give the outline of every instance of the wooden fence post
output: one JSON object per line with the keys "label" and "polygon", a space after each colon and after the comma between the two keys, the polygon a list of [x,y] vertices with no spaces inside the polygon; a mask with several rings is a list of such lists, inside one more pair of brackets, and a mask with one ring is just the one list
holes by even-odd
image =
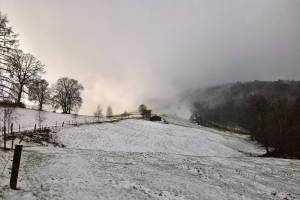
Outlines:
{"label": "wooden fence post", "polygon": [[4,138],[4,151],[6,148],[6,128],[5,124],[3,128]]}
{"label": "wooden fence post", "polygon": [[20,131],[21,128],[19,123],[19,132],[18,132],[20,137],[19,144],[22,142],[24,135],[24,134],[23,132],[21,136],[21,129]]}
{"label": "wooden fence post", "polygon": [[13,126],[13,122],[11,125],[11,135],[12,139],[11,144],[11,149],[13,149],[14,143],[14,137]]}
{"label": "wooden fence post", "polygon": [[10,182],[10,186],[12,189],[16,189],[18,176],[19,169],[21,156],[22,150],[22,145],[16,145],[14,152],[13,159],[12,169],[11,174]]}
{"label": "wooden fence post", "polygon": [[36,131],[36,123],[34,126],[34,134]]}
{"label": "wooden fence post", "polygon": [[63,120],[62,127],[64,127],[64,122]]}

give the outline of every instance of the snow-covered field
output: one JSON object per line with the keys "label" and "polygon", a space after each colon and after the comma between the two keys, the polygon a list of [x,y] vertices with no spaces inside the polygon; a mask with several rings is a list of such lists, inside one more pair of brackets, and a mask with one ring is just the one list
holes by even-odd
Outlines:
{"label": "snow-covered field", "polygon": [[[61,126],[64,121],[65,126],[66,125],[70,123],[74,123],[75,121],[78,123],[88,123],[96,121],[95,117],[91,116],[78,115],[76,119],[74,115],[57,113],[51,112],[46,112],[42,111],[41,110],[40,115],[43,120],[42,122],[42,126]],[[14,123],[14,127],[18,128],[20,124],[21,131],[22,130],[29,130],[33,129],[35,124],[38,124],[39,115],[37,114],[40,113],[36,110],[18,108],[14,108],[13,111],[11,119],[12,123]],[[0,118],[3,118],[3,108],[0,108]]]}
{"label": "snow-covered field", "polygon": [[[263,149],[251,142],[244,136],[217,131],[203,127],[191,128],[188,122],[182,122],[184,126],[180,126],[172,124],[164,124],[132,119],[113,123],[107,123],[65,128],[56,133],[59,141],[66,145],[66,148],[31,146],[24,147],[22,158],[19,182],[20,190],[14,191],[8,188],[9,169],[6,167],[0,174],[1,178],[0,183],[1,189],[0,196],[4,199],[163,199],[292,199],[300,199],[300,161],[296,160],[255,157],[250,157],[241,152],[256,154],[264,153]],[[0,170],[3,169],[5,158],[11,157],[11,152],[4,153],[0,151]],[[178,124],[179,119],[174,119]]]}
{"label": "snow-covered field", "polygon": [[236,150],[238,148],[243,151],[249,151],[257,153],[263,153],[263,150],[257,148],[257,146],[253,145],[238,137],[230,137],[220,132],[220,134],[213,133],[203,128],[188,128],[171,124],[154,123],[149,121],[131,119],[133,120],[125,120],[118,123],[105,123],[101,125],[80,126],[75,128],[63,130],[62,132],[57,133],[59,140],[69,148],[84,149],[99,149],[107,151],[142,152],[160,152],[177,154],[203,156],[242,156],[244,155]]}

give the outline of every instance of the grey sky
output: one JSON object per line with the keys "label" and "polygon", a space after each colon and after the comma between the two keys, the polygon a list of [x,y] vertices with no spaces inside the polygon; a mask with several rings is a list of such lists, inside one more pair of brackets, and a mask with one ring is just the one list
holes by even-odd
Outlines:
{"label": "grey sky", "polygon": [[95,0],[80,1],[70,0],[0,0],[0,10],[8,15],[11,24],[20,36],[21,48],[35,55],[46,65],[47,73],[45,77],[52,83],[61,76],[69,76],[77,79],[85,86],[84,101],[81,113],[91,114],[99,103],[104,107],[110,103],[115,111],[134,110],[142,101],[157,109],[160,104],[171,109],[178,109],[178,95],[188,89],[226,82],[232,82],[242,80],[249,80],[300,79],[300,0],[294,0],[185,0],[109,0],[105,1]]}

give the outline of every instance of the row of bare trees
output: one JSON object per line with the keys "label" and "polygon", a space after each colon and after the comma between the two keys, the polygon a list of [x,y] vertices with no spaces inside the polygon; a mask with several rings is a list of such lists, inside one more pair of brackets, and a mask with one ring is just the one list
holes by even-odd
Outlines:
{"label": "row of bare trees", "polygon": [[81,92],[84,88],[77,80],[67,77],[59,78],[55,84],[50,88],[48,82],[41,77],[45,72],[45,65],[30,53],[25,53],[18,48],[17,34],[15,34],[10,26],[8,26],[8,20],[6,15],[3,15],[0,11],[0,101],[10,105],[20,106],[24,107],[25,105],[21,102],[23,97],[27,96],[29,100],[38,103],[39,110],[42,110],[44,104],[51,104],[55,110],[61,109],[63,113],[67,113],[69,114],[73,111],[78,111],[82,103]]}
{"label": "row of bare trees", "polygon": [[[96,111],[94,112],[94,116],[96,117],[99,122],[100,120],[100,119],[104,117],[103,112],[102,114],[102,109],[100,105],[98,105]],[[113,113],[112,108],[111,106],[108,106],[106,112],[106,117],[109,118],[113,117]]]}

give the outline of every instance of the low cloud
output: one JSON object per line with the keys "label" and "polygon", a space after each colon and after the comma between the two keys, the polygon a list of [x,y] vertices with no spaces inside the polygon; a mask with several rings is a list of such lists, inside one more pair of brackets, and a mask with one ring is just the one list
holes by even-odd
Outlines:
{"label": "low cloud", "polygon": [[186,90],[222,83],[251,80],[300,79],[300,1],[287,0],[283,1],[268,0],[264,1],[256,0],[241,1],[237,0],[227,1],[214,0],[192,1],[167,0],[163,1],[150,1],[146,0],[138,1],[46,1],[30,0],[26,1],[8,0],[0,0],[1,11],[8,14],[11,24],[20,35],[21,47],[26,51],[33,53],[47,66],[46,78],[53,83],[58,78],[62,76],[69,76],[78,79],[85,86],[84,101],[81,113],[91,114],[99,103],[104,107],[111,105],[116,112],[130,111],[136,109],[140,103],[146,103],[156,111],[173,113],[185,116],[189,115],[188,104],[181,99]]}

